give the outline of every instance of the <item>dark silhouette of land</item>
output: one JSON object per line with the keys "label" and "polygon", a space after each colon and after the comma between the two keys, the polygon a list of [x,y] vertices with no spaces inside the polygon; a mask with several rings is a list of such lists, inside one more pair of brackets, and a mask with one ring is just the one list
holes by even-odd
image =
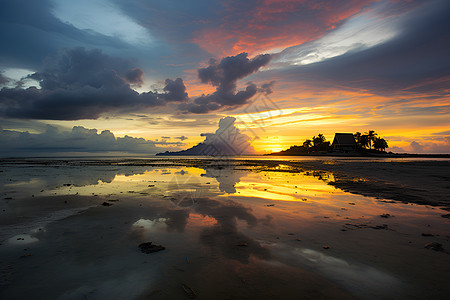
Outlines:
{"label": "dark silhouette of land", "polygon": [[356,132],[355,134],[349,133],[336,133],[332,143],[326,140],[325,136],[320,133],[318,135],[304,141],[301,146],[295,145],[286,150],[269,154],[270,155],[287,155],[291,156],[300,155],[328,155],[351,156],[387,155],[386,150],[388,147],[388,143],[384,138],[378,137],[378,135],[373,129],[363,134]]}

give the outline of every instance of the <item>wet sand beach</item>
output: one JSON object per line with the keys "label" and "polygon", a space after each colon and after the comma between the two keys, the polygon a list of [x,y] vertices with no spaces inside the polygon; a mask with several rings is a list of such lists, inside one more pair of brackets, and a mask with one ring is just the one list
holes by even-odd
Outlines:
{"label": "wet sand beach", "polygon": [[74,160],[4,160],[0,162],[0,240],[0,299],[334,299],[443,299],[450,295],[449,278],[450,257],[449,182],[450,161],[321,160],[227,159],[170,159]]}

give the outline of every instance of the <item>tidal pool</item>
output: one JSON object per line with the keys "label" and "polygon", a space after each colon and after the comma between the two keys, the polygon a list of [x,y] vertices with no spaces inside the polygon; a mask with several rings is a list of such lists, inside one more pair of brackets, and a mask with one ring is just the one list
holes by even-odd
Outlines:
{"label": "tidal pool", "polygon": [[[0,294],[1,299],[182,299],[192,297],[204,299],[378,299],[443,298],[450,295],[449,278],[449,219],[441,216],[447,212],[437,207],[408,204],[347,193],[330,185],[335,179],[331,172],[302,172],[283,165],[270,170],[253,167],[184,167],[168,166],[98,165],[81,166],[3,165],[0,174],[1,199]],[[142,253],[138,246],[145,241],[164,246],[165,250],[148,254]],[[432,242],[441,244],[444,251],[437,251],[423,246]]]}

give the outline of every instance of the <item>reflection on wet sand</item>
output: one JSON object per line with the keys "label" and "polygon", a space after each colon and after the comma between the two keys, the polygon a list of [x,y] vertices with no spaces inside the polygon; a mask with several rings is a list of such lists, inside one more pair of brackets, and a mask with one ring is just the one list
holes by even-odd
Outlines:
{"label": "reflection on wet sand", "polygon": [[[442,297],[450,292],[447,285],[448,253],[424,248],[424,244],[431,242],[440,243],[444,249],[450,249],[448,219],[440,217],[444,211],[439,208],[395,202],[347,193],[331,185],[336,179],[331,172],[304,172],[286,165],[271,168],[223,166],[199,167],[167,166],[94,166],[60,167],[35,166],[24,171],[13,166],[3,167],[0,175],[2,191],[2,228],[0,298],[28,298],[39,294],[43,299],[112,298],[187,299],[186,286],[194,291],[198,299],[288,299],[307,298],[362,299],[426,297]],[[146,255],[139,251],[138,244],[149,242],[162,245],[167,249]]]}

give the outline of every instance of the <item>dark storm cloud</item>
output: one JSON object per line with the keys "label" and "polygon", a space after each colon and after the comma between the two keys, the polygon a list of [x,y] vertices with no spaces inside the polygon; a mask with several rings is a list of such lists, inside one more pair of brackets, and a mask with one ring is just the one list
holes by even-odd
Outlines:
{"label": "dark storm cloud", "polygon": [[143,153],[150,154],[160,152],[166,149],[164,146],[172,145],[177,146],[183,145],[180,143],[160,143],[153,141],[128,136],[122,137],[115,137],[113,133],[106,129],[100,133],[96,129],[90,129],[80,126],[74,126],[71,131],[62,131],[52,125],[47,125],[45,132],[38,134],[32,134],[28,132],[23,132],[8,130],[0,130],[0,145],[1,143],[0,153],[14,155],[18,153],[27,153],[46,152],[105,152],[116,151],[134,153]]}
{"label": "dark storm cloud", "polygon": [[450,75],[450,30],[450,1],[433,1],[418,8],[407,15],[401,25],[402,32],[391,40],[379,45],[363,51],[349,53],[317,63],[300,66],[296,66],[280,71],[283,78],[287,81],[305,81],[313,85],[345,87],[367,90],[377,94],[389,96],[396,92],[429,93],[445,95],[449,84],[448,76]]}
{"label": "dark storm cloud", "polygon": [[178,102],[184,101],[188,99],[188,95],[186,92],[186,88],[181,78],[177,78],[176,80],[168,79],[166,79],[165,83],[165,87],[162,89],[167,93],[165,94],[161,94],[160,98],[161,97],[167,101],[180,101]]}
{"label": "dark storm cloud", "polygon": [[126,72],[124,77],[128,82],[128,83],[137,85],[137,86],[141,87],[143,83],[143,79],[144,73],[140,68],[134,68]]}
{"label": "dark storm cloud", "polygon": [[3,88],[0,92],[0,115],[16,118],[66,120],[91,119],[97,119],[102,113],[113,112],[122,112],[146,109],[150,107],[162,106],[171,101],[184,101],[187,97],[183,81],[179,78],[175,80],[167,79],[164,93],[150,92],[138,93],[129,86],[130,78],[136,82],[142,77],[136,69],[131,67],[128,61],[106,55],[99,50],[87,50],[83,48],[63,49],[56,58],[47,60],[44,69],[29,76],[29,78],[39,81],[41,88],[31,87],[26,89],[18,88]]}
{"label": "dark storm cloud", "polygon": [[22,0],[2,0],[0,3],[0,40],[3,41],[0,50],[0,63],[5,66],[23,67],[32,69],[37,68],[41,65],[43,59],[51,53],[55,53],[61,47],[89,46],[100,47],[123,48],[128,46],[125,43],[113,37],[110,37],[86,30],[81,30],[70,24],[62,22],[52,14],[53,1],[47,0],[32,1]]}
{"label": "dark storm cloud", "polygon": [[216,91],[212,94],[202,95],[186,105],[184,103],[181,107],[192,113],[205,113],[225,107],[236,106],[244,104],[259,91],[257,87],[254,83],[248,83],[245,90],[237,91],[237,81],[254,73],[264,66],[268,64],[271,58],[269,54],[259,55],[249,60],[247,53],[242,53],[235,56],[230,56],[223,58],[219,63],[216,59],[211,59],[208,67],[199,69],[198,76],[202,83],[208,83],[216,87]]}
{"label": "dark storm cloud", "polygon": [[225,89],[229,86],[235,85],[236,81],[249,75],[257,71],[261,67],[267,64],[270,60],[270,55],[266,54],[264,55],[259,55],[250,60],[247,53],[242,53],[235,56],[229,56],[224,58],[218,63],[216,59],[211,59],[208,67],[199,69],[198,72],[199,79],[204,83],[209,83],[220,88]]}

